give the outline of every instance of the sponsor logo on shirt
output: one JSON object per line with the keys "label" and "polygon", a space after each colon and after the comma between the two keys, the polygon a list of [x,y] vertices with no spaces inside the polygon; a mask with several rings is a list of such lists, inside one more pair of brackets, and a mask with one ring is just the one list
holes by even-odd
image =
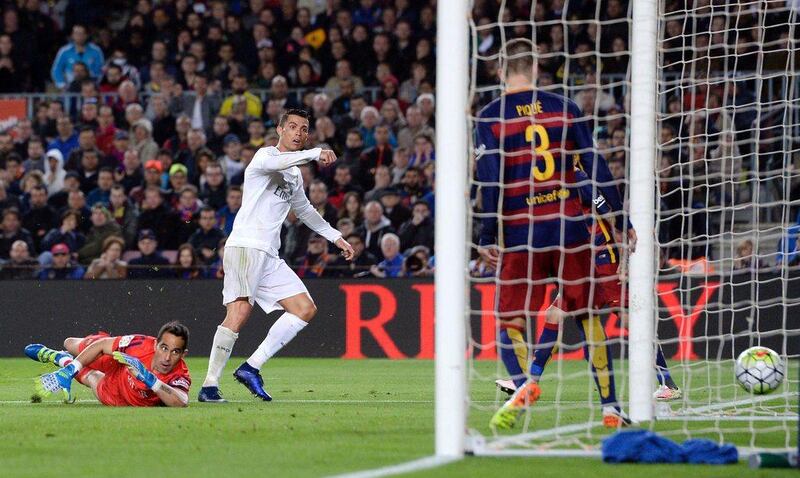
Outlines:
{"label": "sponsor logo on shirt", "polygon": [[283,200],[288,201],[291,196],[291,189],[289,183],[284,185],[280,185],[275,188],[274,194]]}

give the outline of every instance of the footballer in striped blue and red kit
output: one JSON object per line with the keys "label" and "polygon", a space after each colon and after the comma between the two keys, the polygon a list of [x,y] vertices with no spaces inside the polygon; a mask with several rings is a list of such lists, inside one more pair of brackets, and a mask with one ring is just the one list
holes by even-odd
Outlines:
{"label": "footballer in striped blue and red kit", "polygon": [[[589,127],[589,120],[571,100],[559,95],[534,89],[525,89],[518,91],[508,91],[482,109],[477,122],[477,141],[479,156],[477,163],[477,178],[481,187],[483,216],[480,234],[480,247],[496,245],[502,250],[500,269],[501,288],[498,307],[501,319],[517,317],[526,310],[535,313],[541,309],[547,279],[561,278],[561,303],[556,306],[568,313],[587,308],[588,286],[591,275],[592,255],[589,232],[578,189],[575,168],[583,170],[614,213],[623,209],[618,189],[604,159],[596,152]],[[623,232],[625,225],[623,214],[615,216],[615,227]],[[526,283],[506,283],[515,279],[527,279]]]}

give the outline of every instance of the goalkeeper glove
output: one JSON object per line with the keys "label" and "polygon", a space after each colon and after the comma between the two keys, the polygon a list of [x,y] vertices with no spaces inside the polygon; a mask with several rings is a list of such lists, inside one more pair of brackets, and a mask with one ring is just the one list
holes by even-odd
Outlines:
{"label": "goalkeeper glove", "polygon": [[145,384],[148,388],[153,389],[158,382],[158,378],[142,364],[142,362],[136,358],[127,354],[121,352],[115,351],[113,355],[114,360],[126,366],[130,374]]}
{"label": "goalkeeper glove", "polygon": [[65,403],[73,403],[75,399],[71,391],[71,386],[73,378],[81,369],[83,365],[78,362],[73,360],[69,365],[54,372],[42,375],[35,380],[35,391],[33,397],[34,401],[39,401],[43,398],[47,397],[56,392],[61,391],[64,397]]}

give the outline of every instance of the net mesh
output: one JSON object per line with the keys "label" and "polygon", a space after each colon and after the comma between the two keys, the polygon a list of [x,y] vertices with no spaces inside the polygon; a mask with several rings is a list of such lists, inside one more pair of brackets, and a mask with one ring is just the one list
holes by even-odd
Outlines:
{"label": "net mesh", "polygon": [[[653,401],[658,420],[645,425],[674,439],[707,438],[739,445],[743,449],[786,449],[796,446],[800,334],[800,254],[796,251],[800,232],[800,86],[796,72],[800,58],[797,2],[701,2],[659,1],[656,173],[657,348],[662,348],[682,397],[668,402]],[[471,128],[477,127],[479,110],[506,89],[497,76],[503,62],[503,45],[515,38],[530,38],[538,47],[538,89],[570,97],[590,119],[596,150],[605,157],[626,204],[630,201],[626,180],[631,161],[630,152],[630,77],[637,71],[630,58],[631,4],[620,0],[590,1],[553,0],[548,2],[474,2],[471,22]],[[497,432],[488,427],[491,416],[508,397],[493,382],[510,377],[498,354],[496,310],[498,277],[475,252],[469,265],[471,280],[469,385],[471,446],[476,453],[597,453],[601,439],[616,431],[602,427],[603,410],[575,321],[567,319],[558,332],[558,349],[541,379],[541,400],[524,412],[512,432]],[[736,384],[733,362],[740,352],[757,344],[775,349],[788,369],[781,387],[769,395],[752,395]],[[617,400],[624,409],[627,393],[625,308],[601,308],[608,353],[613,358]],[[482,208],[480,188],[489,186],[473,175],[472,243],[476,252],[481,218],[498,212]],[[528,362],[544,324],[542,313],[528,313],[525,334]],[[558,290],[549,285],[543,310]],[[474,144],[473,167],[483,152]],[[592,279],[590,295],[596,294],[596,279]],[[504,162],[511,152],[499,151]]]}

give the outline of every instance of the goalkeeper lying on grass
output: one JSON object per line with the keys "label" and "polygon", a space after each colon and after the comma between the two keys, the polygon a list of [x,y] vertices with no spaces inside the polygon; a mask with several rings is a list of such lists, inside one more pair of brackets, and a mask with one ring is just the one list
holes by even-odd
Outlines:
{"label": "goalkeeper lying on grass", "polygon": [[112,337],[104,332],[82,338],[67,338],[64,343],[67,352],[53,350],[40,344],[30,344],[25,349],[25,353],[29,358],[45,363],[51,363],[61,368],[55,372],[45,374],[36,379],[36,390],[32,398],[34,402],[60,391],[64,396],[66,402],[74,402],[71,386],[73,378],[91,389],[102,404],[112,406],[159,406],[184,407],[188,405],[188,394],[191,383],[190,374],[184,360],[187,350],[189,332],[187,327],[177,322],[170,322],[161,327],[157,337],[141,335],[131,335]]}

